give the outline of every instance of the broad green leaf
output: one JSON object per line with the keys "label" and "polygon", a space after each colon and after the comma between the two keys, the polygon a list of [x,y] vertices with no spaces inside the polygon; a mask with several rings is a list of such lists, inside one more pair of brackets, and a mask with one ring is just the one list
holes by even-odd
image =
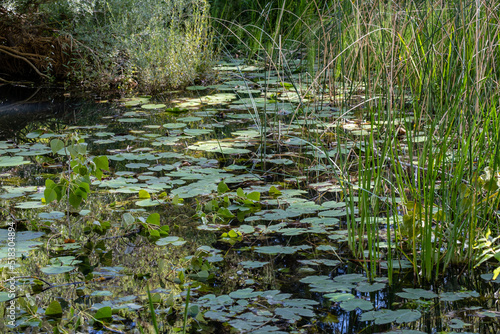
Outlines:
{"label": "broad green leaf", "polygon": [[100,168],[98,169],[109,171],[109,161],[107,156],[97,156],[99,157],[95,157],[93,160],[97,168]]}
{"label": "broad green leaf", "polygon": [[278,190],[275,186],[271,186],[271,188],[269,190],[269,195],[273,197],[278,197],[282,195],[282,192]]}
{"label": "broad green leaf", "polygon": [[42,208],[45,206],[42,202],[38,201],[28,201],[24,202],[16,203],[15,208],[24,209],[33,209]]}
{"label": "broad green leaf", "polygon": [[244,261],[239,263],[243,268],[248,269],[260,268],[264,266],[270,262],[252,261]]}
{"label": "broad green leaf", "polygon": [[228,192],[230,190],[228,186],[223,182],[225,181],[221,181],[218,185],[217,190],[218,194],[222,194]]}
{"label": "broad green leaf", "polygon": [[247,193],[247,197],[249,200],[258,201],[256,202],[260,201],[260,193],[258,192],[252,192],[248,194]]}
{"label": "broad green leaf", "polygon": [[62,309],[61,305],[57,300],[56,302],[55,300],[50,303],[45,312],[46,315],[52,317],[58,317],[62,316]]}
{"label": "broad green leaf", "polygon": [[438,295],[431,291],[426,290],[418,288],[419,289],[407,288],[402,289],[406,292],[395,293],[399,296],[403,298],[410,299],[414,299],[414,300],[422,298],[425,299],[431,299],[436,298],[439,296]]}
{"label": "broad green leaf", "polygon": [[370,284],[362,282],[363,283],[359,283],[356,289],[357,291],[366,293],[369,292],[373,292],[378,291],[384,288],[385,288],[386,284],[384,283],[376,283]]}
{"label": "broad green leaf", "polygon": [[235,216],[231,211],[226,208],[220,208],[217,212],[217,214],[224,218],[234,218]]}
{"label": "broad green leaf", "polygon": [[3,291],[1,292],[0,293],[0,302],[4,302],[10,300],[15,297],[9,297],[10,293]]}
{"label": "broad green leaf", "polygon": [[158,230],[150,229],[149,228],[149,233],[150,237],[155,238],[160,238],[161,236],[160,237],[160,232]]}
{"label": "broad green leaf", "polygon": [[496,267],[498,268],[494,269],[493,274],[492,280],[496,280],[499,275],[500,275],[500,267]]}
{"label": "broad green leaf", "polygon": [[349,293],[332,293],[328,294],[325,294],[324,297],[329,299],[334,302],[341,302],[348,301],[355,298],[355,296]]}
{"label": "broad green leaf", "polygon": [[75,209],[78,208],[81,203],[83,199],[82,196],[75,192],[71,192],[69,196],[69,202]]}
{"label": "broad green leaf", "polygon": [[0,156],[0,167],[4,167],[19,166],[25,164],[30,164],[30,161],[24,160],[25,159],[21,156],[16,156],[12,157],[6,156]]}
{"label": "broad green leaf", "polygon": [[50,146],[53,153],[55,154],[57,153],[64,148],[64,143],[62,140],[55,138],[50,141]]}
{"label": "broad green leaf", "polygon": [[422,314],[416,310],[402,309],[394,311],[385,309],[381,309],[376,311],[369,311],[361,315],[361,321],[375,321],[375,324],[387,324],[395,322],[399,324],[412,322],[420,319]]}
{"label": "broad green leaf", "polygon": [[45,181],[45,185],[44,196],[46,203],[49,203],[57,199],[58,199],[58,195],[55,189],[57,186],[55,182],[49,179],[46,179]]}
{"label": "broad green leaf", "polygon": [[372,309],[373,309],[373,304],[370,302],[366,300],[358,298],[354,298],[346,301],[341,302],[340,307],[346,311],[349,312],[354,310],[357,308],[361,309],[363,311],[368,311]]}
{"label": "broad green leaf", "polygon": [[108,319],[112,317],[112,311],[111,307],[108,306],[98,309],[95,315],[95,318],[99,320],[101,320]]}
{"label": "broad green leaf", "polygon": [[122,221],[124,226],[126,227],[131,225],[135,222],[135,218],[129,212],[125,212],[122,216]]}
{"label": "broad green leaf", "polygon": [[157,213],[153,213],[149,215],[146,221],[148,223],[154,225],[160,226],[160,215]]}

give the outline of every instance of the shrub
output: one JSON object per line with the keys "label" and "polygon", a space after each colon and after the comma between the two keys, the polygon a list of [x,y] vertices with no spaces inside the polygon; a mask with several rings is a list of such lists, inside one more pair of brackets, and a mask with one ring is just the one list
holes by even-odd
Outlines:
{"label": "shrub", "polygon": [[[2,13],[8,13],[10,17],[18,18],[17,22],[33,22],[32,25],[43,23],[44,27],[54,35],[64,37],[62,49],[72,60],[64,63],[66,73],[55,78],[68,78],[88,86],[100,87],[107,86],[140,85],[141,90],[157,90],[165,87],[178,88],[190,84],[203,72],[209,68],[211,39],[208,16],[209,6],[207,0],[80,0],[73,1],[62,0],[58,1],[10,1],[8,7],[2,7]],[[48,59],[55,63],[60,63],[54,55],[46,55],[44,59]],[[50,66],[38,69],[51,76]]]}

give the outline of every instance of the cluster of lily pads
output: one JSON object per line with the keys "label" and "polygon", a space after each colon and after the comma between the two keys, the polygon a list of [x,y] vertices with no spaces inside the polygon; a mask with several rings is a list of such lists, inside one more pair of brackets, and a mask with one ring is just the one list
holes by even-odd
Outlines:
{"label": "cluster of lily pads", "polygon": [[[170,101],[155,102],[151,97],[126,98],[111,104],[109,115],[103,115],[102,123],[70,126],[64,134],[42,129],[28,134],[25,143],[0,141],[0,173],[2,208],[5,219],[26,220],[25,231],[18,231],[16,250],[19,270],[35,277],[29,259],[39,263],[38,278],[56,281],[45,294],[51,297],[37,302],[39,317],[27,313],[24,306],[19,306],[18,326],[48,326],[43,315],[52,316],[71,310],[64,326],[81,326],[76,299],[66,294],[58,307],[49,293],[68,288],[64,284],[81,281],[83,286],[93,285],[93,291],[78,290],[90,304],[90,315],[82,311],[82,316],[90,324],[125,332],[131,330],[138,311],[148,315],[148,300],[162,327],[180,327],[183,305],[193,327],[219,323],[241,332],[264,333],[306,332],[314,323],[319,324],[325,308],[336,314],[335,321],[325,321],[324,326],[334,330],[343,314],[357,313],[366,326],[393,324],[394,333],[418,333],[426,325],[419,322],[427,302],[448,303],[467,299],[473,302],[479,295],[474,291],[434,291],[406,288],[395,291],[400,301],[417,300],[416,306],[409,303],[394,308],[380,300],[390,292],[385,277],[371,281],[348,265],[348,257],[342,250],[347,242],[346,215],[358,215],[342,198],[342,187],[329,176],[334,170],[326,161],[329,157],[365,150],[363,145],[354,141],[336,145],[327,150],[319,150],[315,144],[303,138],[304,122],[312,133],[327,137],[331,129],[341,127],[347,136],[359,137],[384,125],[356,121],[352,113],[322,103],[329,91],[313,92],[290,82],[299,78],[265,77],[251,69],[239,67],[240,72],[248,74],[217,85],[189,87],[191,96]],[[92,178],[90,198],[81,210],[71,210],[72,222],[84,226],[75,242],[55,232],[66,223],[68,208],[44,201],[45,179],[57,177],[65,162],[54,156],[49,142],[74,132],[86,141],[90,154],[108,158],[110,170],[99,178]],[[144,278],[157,285],[149,298],[136,288],[133,295],[113,287],[113,280],[126,285],[142,284]],[[381,272],[392,261],[391,267],[402,273],[411,266],[403,259],[393,259],[380,263]],[[0,229],[0,259],[6,259],[5,229]],[[26,291],[41,282],[31,278],[20,282],[20,290]],[[467,328],[466,322],[457,319],[449,322],[449,328]],[[476,312],[493,319],[499,315],[480,308]],[[221,64],[219,70],[234,70],[234,64]],[[40,256],[42,247],[53,249],[45,256]],[[198,233],[206,233],[210,241],[200,240]],[[192,284],[191,294],[187,297],[185,284]],[[91,277],[103,277],[111,281],[93,281]],[[5,293],[0,292],[0,301],[10,300]],[[268,136],[268,150],[264,152],[263,143]],[[182,253],[180,246],[197,254]],[[312,198],[310,193],[322,195],[322,199]],[[299,287],[294,294],[287,285]],[[116,245],[115,240],[125,240],[124,244]],[[19,170],[35,178],[23,177]],[[64,311],[60,305],[72,304]],[[141,238],[150,242],[142,246]],[[155,253],[154,262],[147,257]],[[338,89],[336,94],[349,94]]]}

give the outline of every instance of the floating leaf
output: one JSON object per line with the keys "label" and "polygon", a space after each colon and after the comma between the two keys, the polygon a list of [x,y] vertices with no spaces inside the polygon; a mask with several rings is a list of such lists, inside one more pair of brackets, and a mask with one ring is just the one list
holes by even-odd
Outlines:
{"label": "floating leaf", "polygon": [[421,318],[421,314],[418,310],[413,310],[403,309],[394,311],[385,309],[374,311],[369,311],[362,314],[360,320],[363,321],[373,321],[379,325],[383,324],[387,324],[395,322],[399,324],[404,323],[412,322],[417,320]]}
{"label": "floating leaf", "polygon": [[474,297],[476,298],[480,296],[476,291],[461,291],[457,292],[447,292],[441,293],[438,298],[442,301],[452,302],[462,300],[466,298],[470,298]]}
{"label": "floating leaf", "polygon": [[260,268],[264,266],[270,262],[252,261],[245,261],[238,263],[243,266],[243,268],[247,269],[251,269]]}
{"label": "floating leaf", "polygon": [[178,129],[183,128],[187,126],[185,123],[167,123],[162,125],[164,126],[162,127],[169,129]]}
{"label": "floating leaf", "polygon": [[118,122],[127,123],[138,123],[146,121],[146,119],[141,118],[137,118],[132,117],[128,118],[122,118],[118,119]]}
{"label": "floating leaf", "polygon": [[356,286],[356,291],[365,293],[378,291],[383,289],[387,285],[384,283],[375,283],[371,284],[365,283],[359,283],[357,287]]}
{"label": "floating leaf", "polygon": [[50,265],[52,266],[47,266],[40,269],[43,273],[50,275],[55,275],[64,273],[69,272],[77,268],[73,266],[59,265]]}
{"label": "floating leaf", "polygon": [[165,201],[161,199],[157,200],[145,199],[143,200],[142,200],[135,202],[136,205],[142,207],[147,207],[156,206],[165,203]]}
{"label": "floating leaf", "polygon": [[373,309],[373,304],[370,302],[366,300],[358,298],[354,298],[346,301],[343,301],[340,305],[341,308],[348,312],[352,311],[358,308],[363,311],[367,311]]}
{"label": "floating leaf", "polygon": [[162,238],[156,241],[156,245],[160,246],[171,245],[176,246],[180,246],[186,243],[186,241],[185,241],[179,237],[175,236],[170,236],[168,237]]}
{"label": "floating leaf", "polygon": [[139,191],[138,195],[140,199],[147,199],[151,198],[150,194],[146,190],[142,190],[143,189],[139,190]]}
{"label": "floating leaf", "polygon": [[349,293],[332,293],[328,294],[325,294],[324,297],[329,299],[333,302],[341,302],[348,301],[355,298],[355,296]]}
{"label": "floating leaf", "polygon": [[404,292],[397,293],[395,294],[403,298],[410,299],[414,299],[414,300],[422,298],[425,299],[431,299],[436,298],[439,296],[438,295],[431,291],[429,291],[422,289],[405,288],[402,290],[406,291]]}
{"label": "floating leaf", "polygon": [[152,110],[157,109],[165,108],[167,106],[164,104],[145,104],[141,106],[141,108],[146,109]]}
{"label": "floating leaf", "polygon": [[25,164],[30,164],[30,161],[26,161],[22,156],[16,156],[12,157],[4,156],[0,156],[0,167],[8,167],[17,166]]}
{"label": "floating leaf", "polygon": [[42,208],[45,206],[42,202],[38,201],[28,201],[24,202],[21,202],[16,204],[15,207],[21,209],[33,209]]}
{"label": "floating leaf", "polygon": [[255,247],[255,251],[258,253],[269,254],[292,254],[300,250],[312,248],[312,247],[308,245],[296,246],[287,246],[277,245],[275,246],[267,246]]}

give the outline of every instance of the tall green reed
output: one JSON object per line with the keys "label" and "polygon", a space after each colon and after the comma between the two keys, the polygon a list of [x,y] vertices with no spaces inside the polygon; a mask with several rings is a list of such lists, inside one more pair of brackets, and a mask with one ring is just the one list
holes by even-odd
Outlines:
{"label": "tall green reed", "polygon": [[[430,1],[403,1],[393,2],[329,1],[324,8],[315,3],[315,12],[294,17],[307,25],[302,25],[302,40],[288,38],[286,22],[290,19],[284,3],[280,7],[268,8],[269,12],[277,12],[272,28],[264,24],[259,27],[257,36],[243,25],[232,24],[233,29],[239,28],[258,44],[259,52],[268,63],[268,69],[281,73],[293,72],[289,58],[300,55],[309,61],[308,86],[305,90],[295,82],[291,82],[300,94],[309,93],[318,88],[329,88],[326,101],[349,111],[357,103],[365,108],[365,120],[371,122],[372,128],[369,134],[358,139],[359,158],[357,171],[353,173],[351,162],[339,155],[328,160],[335,166],[333,175],[343,187],[344,196],[350,208],[347,218],[349,246],[356,257],[362,259],[369,274],[375,275],[375,265],[385,256],[391,270],[392,260],[405,258],[411,262],[417,278],[428,280],[439,277],[449,265],[469,265],[474,257],[476,239],[493,219],[498,234],[498,197],[494,190],[488,190],[478,181],[488,167],[494,174],[499,170],[498,137],[500,126],[496,112],[496,102],[499,96],[498,43],[500,29],[494,3],[457,1],[450,2]],[[343,120],[337,118],[334,134],[338,144],[350,140],[341,128]],[[319,136],[313,137],[306,121],[304,136],[315,147],[326,147]],[[263,125],[272,121],[263,114]],[[365,101],[356,101],[362,93]],[[381,236],[381,226],[388,230]],[[380,217],[385,217],[385,223],[380,224]]]}

